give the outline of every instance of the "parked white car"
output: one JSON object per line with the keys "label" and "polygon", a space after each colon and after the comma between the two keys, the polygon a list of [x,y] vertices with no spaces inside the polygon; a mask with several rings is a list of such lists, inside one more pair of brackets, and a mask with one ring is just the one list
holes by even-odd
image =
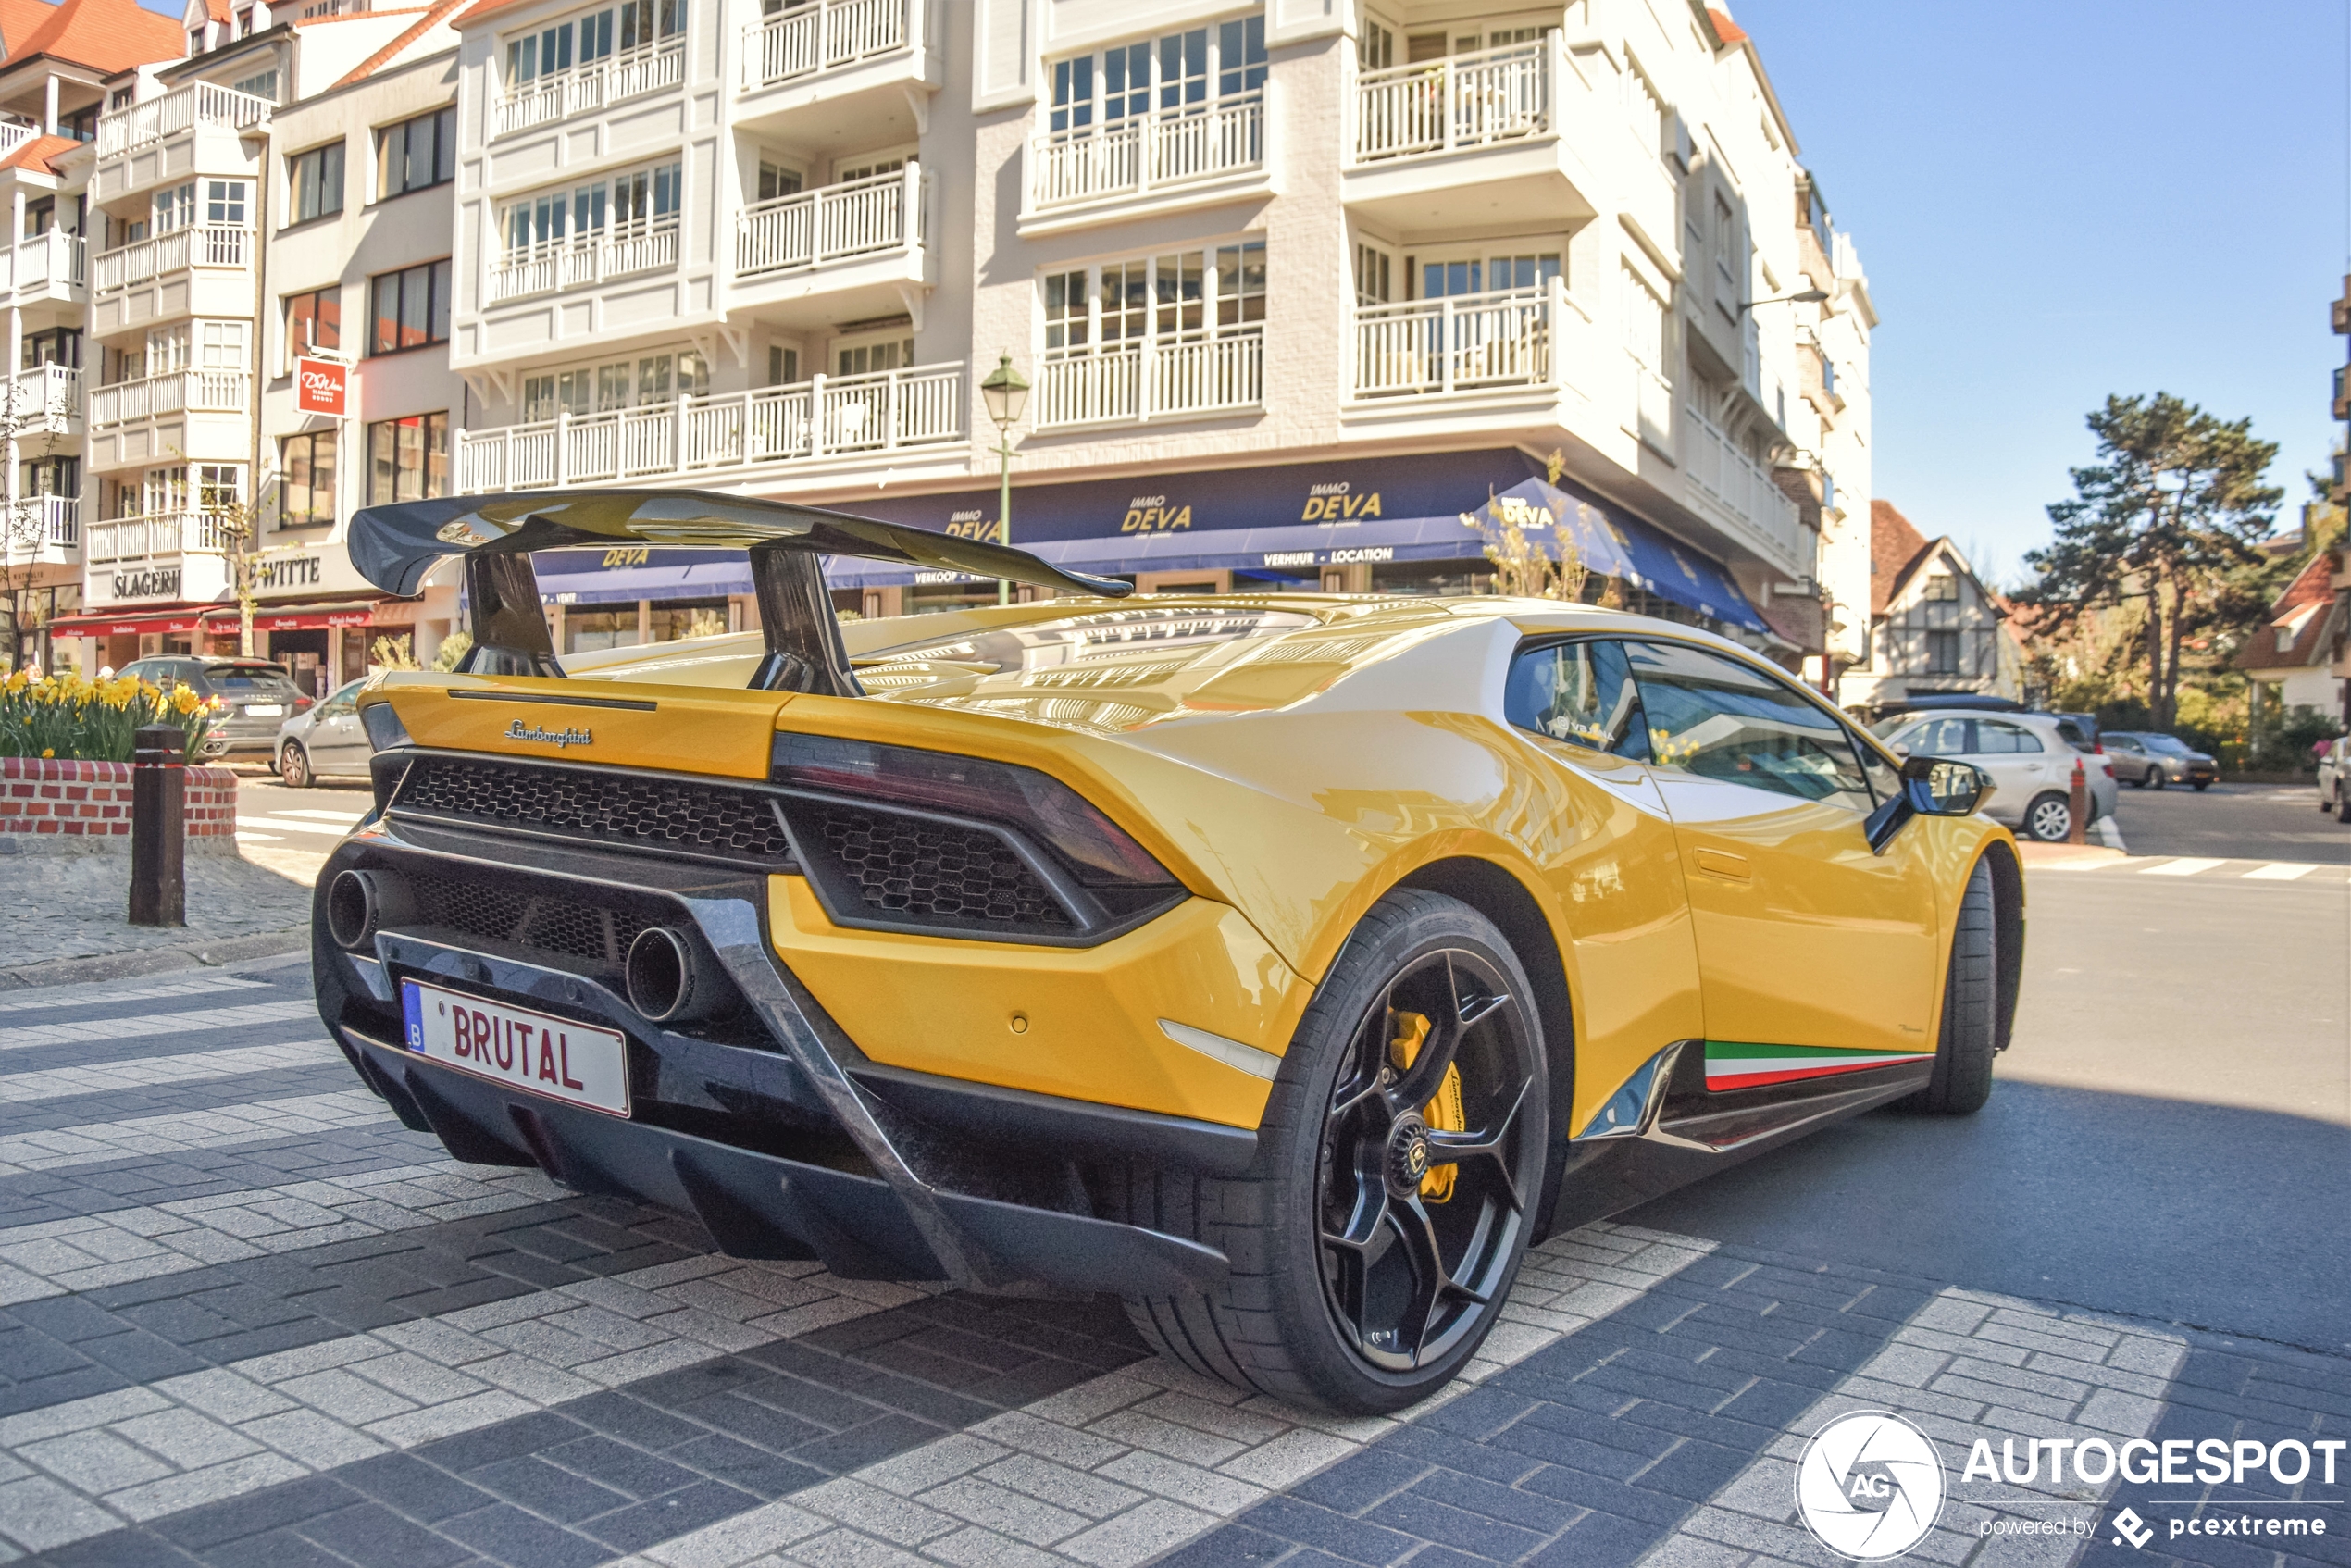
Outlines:
{"label": "parked white car", "polygon": [[355,699],[365,680],[354,680],[342,686],[322,702],[280,725],[272,766],[285,784],[292,788],[306,788],[323,775],[367,775],[372,750],[358,717]]}
{"label": "parked white car", "polygon": [[2339,822],[2351,823],[2351,736],[2333,740],[2320,758],[2317,771],[2318,803],[2321,812],[2332,812]]}
{"label": "parked white car", "polygon": [[2045,841],[2065,841],[2071,829],[2070,782],[2076,764],[2083,767],[2093,823],[2114,813],[2120,790],[2109,758],[2098,752],[2078,748],[2068,740],[2056,716],[2030,713],[1944,710],[1911,718],[1886,732],[1883,738],[1897,753],[1951,757],[1970,763],[1991,777],[1996,791],[1984,811],[2023,837]]}

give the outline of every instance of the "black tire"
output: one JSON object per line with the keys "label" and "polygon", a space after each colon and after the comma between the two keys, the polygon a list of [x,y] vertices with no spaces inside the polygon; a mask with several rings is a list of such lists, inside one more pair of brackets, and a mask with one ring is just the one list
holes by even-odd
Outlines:
{"label": "black tire", "polygon": [[2043,842],[2063,842],[2069,839],[2071,828],[2071,812],[2068,795],[2055,791],[2046,791],[2029,802],[2021,819],[2021,830],[2027,838]]}
{"label": "black tire", "polygon": [[1950,955],[1932,1076],[1926,1087],[1895,1102],[1895,1109],[1916,1114],[1962,1115],[1977,1112],[1989,1099],[1997,1042],[1998,998],[1997,926],[1993,881],[1988,865],[1980,860],[1973,868],[1959,912]]}
{"label": "black tire", "polygon": [[2169,782],[2168,777],[2159,766],[2148,768],[2146,777],[2146,783],[2147,787],[2159,790],[2165,788]]}
{"label": "black tire", "polygon": [[2192,787],[2197,792],[2205,792],[2210,786],[2212,781],[2208,779],[2193,780]]}
{"label": "black tire", "polygon": [[2144,790],[2148,785],[2148,776],[2145,773],[2131,781],[2133,787]]}
{"label": "black tire", "polygon": [[284,744],[280,754],[278,773],[287,788],[303,789],[310,787],[315,780],[306,754],[298,742],[290,740]]}
{"label": "black tire", "polygon": [[2335,788],[2334,815],[2338,822],[2351,824],[2351,790],[2346,790],[2339,780]]}
{"label": "black tire", "polygon": [[[1153,1349],[1196,1372],[1290,1401],[1352,1415],[1388,1412],[1424,1399],[1456,1375],[1498,1320],[1535,1224],[1546,1149],[1549,1092],[1541,1025],[1524,971],[1499,930],[1467,904],[1435,892],[1399,889],[1380,900],[1355,928],[1300,1023],[1271,1091],[1252,1169],[1238,1178],[1213,1178],[1137,1161],[1111,1176],[1108,1210],[1224,1250],[1232,1264],[1228,1280],[1208,1292],[1126,1299],[1130,1319]],[[1412,1126],[1448,1088],[1447,1062],[1459,1066],[1462,1130],[1449,1133]],[[1460,1146],[1444,1197],[1430,1193],[1449,1138]],[[1421,1028],[1408,1063],[1391,1066],[1404,1042],[1396,1028]],[[1409,1163],[1416,1138],[1439,1157],[1425,1167]]]}

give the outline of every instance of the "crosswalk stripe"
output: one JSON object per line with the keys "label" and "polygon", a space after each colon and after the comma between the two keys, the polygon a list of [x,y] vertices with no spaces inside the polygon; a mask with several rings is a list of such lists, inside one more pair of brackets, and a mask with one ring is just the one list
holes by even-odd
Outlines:
{"label": "crosswalk stripe", "polygon": [[91,1043],[249,1027],[317,1018],[317,1004],[307,997],[240,1006],[0,1028],[0,1052],[70,1043]]}
{"label": "crosswalk stripe", "polygon": [[331,1131],[342,1127],[384,1122],[390,1115],[382,1101],[363,1087],[331,1093],[287,1097],[203,1110],[96,1123],[0,1137],[0,1176],[66,1166],[235,1145]]}
{"label": "crosswalk stripe", "polygon": [[2318,869],[2314,864],[2273,863],[2259,866],[2245,874],[2245,879],[2288,881],[2296,880]]}
{"label": "crosswalk stripe", "polygon": [[2225,864],[2222,860],[2188,857],[2173,859],[2158,865],[2143,868],[2141,875],[2181,877],[2194,876]]}
{"label": "crosswalk stripe", "polygon": [[267,989],[269,982],[230,975],[203,975],[185,978],[147,982],[128,986],[114,982],[41,988],[28,996],[0,996],[0,1014],[114,1004],[128,1002],[206,994],[238,989]]}
{"label": "crosswalk stripe", "polygon": [[279,815],[242,815],[237,820],[241,833],[249,827],[321,835],[338,838],[346,836],[350,829],[350,822],[330,826],[317,822],[299,820]]}
{"label": "crosswalk stripe", "polygon": [[305,818],[339,824],[346,828],[355,826],[365,814],[360,812],[292,808],[283,808],[268,815],[278,817]]}
{"label": "crosswalk stripe", "polygon": [[51,1099],[233,1076],[292,1067],[315,1066],[330,1061],[342,1062],[340,1049],[322,1036],[295,1041],[0,1075],[0,1105],[13,1105]]}

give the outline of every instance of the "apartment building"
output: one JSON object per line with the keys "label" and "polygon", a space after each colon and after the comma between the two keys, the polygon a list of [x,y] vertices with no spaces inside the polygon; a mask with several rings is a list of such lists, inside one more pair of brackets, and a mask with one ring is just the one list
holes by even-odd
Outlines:
{"label": "apartment building", "polygon": [[[242,630],[234,580],[242,567],[255,597],[256,645],[323,686],[355,666],[377,625],[406,637],[412,616],[356,577],[339,546],[341,529],[374,479],[359,455],[378,408],[437,402],[435,429],[445,429],[451,406],[434,379],[446,366],[421,359],[367,373],[379,342],[372,313],[393,299],[392,353],[445,342],[425,285],[415,311],[398,292],[411,265],[447,261],[445,166],[428,146],[421,175],[412,174],[408,126],[421,117],[428,140],[447,122],[454,6],[373,9],[356,0],[314,0],[300,7],[195,0],[179,28],[166,23],[172,55],[112,75],[93,143],[57,159],[88,213],[87,399],[81,481],[83,606],[55,629],[81,638],[80,663],[100,668],[164,651],[217,651]],[[348,383],[343,413],[319,416],[295,406],[296,362],[306,355]],[[350,347],[340,333],[349,301]],[[393,275],[388,297],[375,273]]]}
{"label": "apartment building", "polygon": [[[1851,242],[1833,229],[1752,42],[1725,14],[1667,0],[1508,1],[943,0],[486,0],[462,17],[453,365],[474,387],[481,415],[455,436],[456,484],[466,491],[616,481],[690,485],[827,503],[974,535],[999,533],[996,438],[978,383],[1003,360],[1032,388],[1018,429],[1011,539],[1070,565],[1174,586],[1464,591],[1485,575],[1475,517],[1572,538],[1632,603],[1733,628],[1785,657],[1857,658],[1867,604],[1869,289]],[[542,573],[581,646],[740,607],[740,573],[658,553]],[[843,603],[879,612],[993,598],[995,586],[873,570],[840,577]]]}
{"label": "apartment building", "polygon": [[83,347],[88,305],[85,183],[69,158],[93,137],[109,76],[176,46],[179,32],[170,21],[125,0],[28,0],[0,12],[0,219],[7,224],[0,253],[0,305],[6,317],[6,396],[0,399],[0,435],[7,448],[0,479],[0,623],[6,627],[8,663],[45,662],[54,626],[81,610],[82,599]]}

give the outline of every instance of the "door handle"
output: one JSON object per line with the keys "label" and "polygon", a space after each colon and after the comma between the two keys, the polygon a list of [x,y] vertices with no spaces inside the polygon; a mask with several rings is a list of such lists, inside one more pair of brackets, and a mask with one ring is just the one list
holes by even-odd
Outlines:
{"label": "door handle", "polygon": [[1700,872],[1722,879],[1742,882],[1751,879],[1751,866],[1744,856],[1701,846],[1695,851],[1696,865]]}

